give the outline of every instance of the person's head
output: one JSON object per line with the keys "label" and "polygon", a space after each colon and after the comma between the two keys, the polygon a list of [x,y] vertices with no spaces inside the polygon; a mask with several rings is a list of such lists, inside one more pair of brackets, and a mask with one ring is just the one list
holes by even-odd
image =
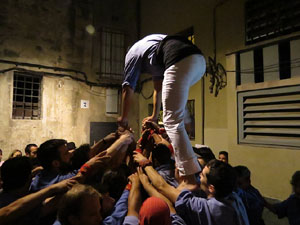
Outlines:
{"label": "person's head", "polygon": [[58,212],[58,219],[62,225],[97,225],[101,224],[102,220],[101,211],[101,195],[92,187],[87,185],[77,184],[66,193],[65,193],[60,202]]}
{"label": "person's head", "polygon": [[73,147],[71,146],[68,147],[69,150],[73,151],[72,158],[71,157],[72,164],[72,168],[75,169],[79,169],[83,164],[89,160],[90,156],[90,145],[88,144],[82,144],[78,149],[77,147],[74,151],[72,148],[70,150],[69,147]]}
{"label": "person's head", "polygon": [[30,183],[31,183],[31,173],[32,167],[29,159],[27,158],[29,157],[17,157],[6,160],[1,167],[1,177],[3,184],[3,189],[5,192],[8,191],[13,191],[20,188],[24,188],[25,191],[28,191]]}
{"label": "person's head", "polygon": [[76,149],[76,146],[74,142],[68,142],[67,144],[68,150],[72,150]]}
{"label": "person's head", "polygon": [[168,164],[170,163],[171,155],[170,149],[165,145],[163,144],[158,144],[152,151],[152,159],[154,167],[160,166],[161,165]]}
{"label": "person's head", "polygon": [[219,154],[219,160],[224,162],[227,163],[229,162],[228,153],[227,151],[220,151]]}
{"label": "person's head", "polygon": [[293,190],[295,194],[299,199],[300,197],[300,171],[296,171],[293,175],[291,181],[291,185],[293,186]]}
{"label": "person's head", "polygon": [[71,164],[71,158],[72,154],[68,151],[67,144],[66,140],[60,139],[51,139],[47,141],[43,143],[42,143],[38,149],[37,154],[38,160],[40,161],[41,165],[45,170],[49,170],[54,169],[60,172],[64,172],[70,168]]}
{"label": "person's head", "polygon": [[159,198],[155,197],[148,197],[143,203],[140,209],[139,214],[140,225],[171,225],[170,211],[168,206],[166,202]]}
{"label": "person's head", "polygon": [[115,204],[116,202],[115,198],[111,197],[109,192],[105,192],[107,193],[101,193],[102,198],[101,199],[101,214],[103,218],[105,218],[110,215],[111,215],[114,209]]}
{"label": "person's head", "polygon": [[0,163],[2,160],[2,149],[0,149]]}
{"label": "person's head", "polygon": [[9,160],[10,158],[21,157],[22,156],[22,152],[20,150],[16,149],[12,151],[9,156]]}
{"label": "person's head", "polygon": [[128,178],[127,170],[126,172],[124,167],[123,165],[117,170],[106,170],[101,179],[101,182],[98,189],[97,189],[104,197],[105,193],[109,193],[110,196],[115,199],[119,199],[122,194],[125,187],[128,182],[127,178]]}
{"label": "person's head", "polygon": [[211,160],[204,168],[201,172],[200,175],[200,179],[201,183],[200,186],[202,190],[206,193],[208,197],[223,198],[229,195],[234,189],[236,182],[236,175],[234,169],[228,164],[218,160]]}
{"label": "person's head", "polygon": [[193,149],[201,166],[201,168],[204,168],[205,166],[210,160],[215,159],[215,156],[211,149],[207,146],[203,146],[199,148],[195,147],[193,147]]}
{"label": "person's head", "polygon": [[25,152],[26,156],[31,158],[35,158],[37,157],[37,153],[38,147],[36,144],[28,144],[25,148]]}
{"label": "person's head", "polygon": [[240,165],[233,168],[236,172],[237,176],[237,183],[238,187],[245,190],[246,189],[251,185],[251,181],[250,176],[251,178],[251,173],[249,169],[245,166]]}

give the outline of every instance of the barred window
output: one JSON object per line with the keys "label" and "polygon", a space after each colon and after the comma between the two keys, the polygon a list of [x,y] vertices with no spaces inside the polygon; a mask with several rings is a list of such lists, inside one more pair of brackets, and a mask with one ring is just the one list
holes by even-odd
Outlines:
{"label": "barred window", "polygon": [[300,1],[298,0],[247,0],[245,4],[245,32],[246,44],[252,44],[261,41],[292,33],[300,30]]}
{"label": "barred window", "polygon": [[29,119],[33,120],[40,119],[41,117],[41,83],[42,77],[37,75],[30,74],[30,72],[18,72],[14,72],[13,91],[13,104],[12,119]]}
{"label": "barred window", "polygon": [[123,81],[123,75],[125,55],[125,33],[119,30],[108,28],[102,28],[101,32],[100,61],[100,79],[103,81]]}

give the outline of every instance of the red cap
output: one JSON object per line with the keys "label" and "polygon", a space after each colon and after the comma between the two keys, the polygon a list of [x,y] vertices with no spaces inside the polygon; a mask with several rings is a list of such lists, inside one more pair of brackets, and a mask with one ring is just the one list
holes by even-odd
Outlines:
{"label": "red cap", "polygon": [[155,197],[150,197],[144,201],[142,205],[139,213],[140,221],[140,225],[171,225],[170,211],[168,206],[166,202],[159,198]]}

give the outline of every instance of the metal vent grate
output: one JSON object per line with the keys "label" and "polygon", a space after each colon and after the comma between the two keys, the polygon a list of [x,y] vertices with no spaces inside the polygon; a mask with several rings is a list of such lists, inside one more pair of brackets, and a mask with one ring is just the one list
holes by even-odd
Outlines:
{"label": "metal vent grate", "polygon": [[292,33],[300,30],[300,0],[284,0],[286,1],[278,0],[247,0],[245,4],[245,24],[246,40],[246,44],[252,44],[261,41]]}
{"label": "metal vent grate", "polygon": [[248,143],[270,145],[274,145],[296,147],[300,147],[300,86],[292,86],[290,87],[285,87],[268,89],[242,92],[238,93],[239,135],[239,143]]}

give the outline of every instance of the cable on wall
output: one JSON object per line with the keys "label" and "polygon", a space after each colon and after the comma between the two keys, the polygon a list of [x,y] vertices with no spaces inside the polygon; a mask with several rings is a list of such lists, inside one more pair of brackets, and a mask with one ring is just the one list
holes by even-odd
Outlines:
{"label": "cable on wall", "polygon": [[77,74],[81,74],[84,78],[79,78],[69,74],[59,73],[43,72],[39,72],[35,71],[34,73],[35,73],[41,76],[46,75],[60,77],[68,77],[76,81],[82,82],[88,85],[88,86],[105,87],[113,87],[120,88],[121,84],[108,84],[92,82],[87,79],[87,76],[85,72],[71,69],[57,67],[47,66],[39,64],[35,64],[27,63],[12,61],[4,60],[0,59],[0,63],[5,64],[12,64],[16,66],[7,69],[1,70],[0,69],[0,73],[5,73],[7,72],[16,70],[21,71],[25,71],[34,72],[20,67],[32,67],[40,69],[47,69],[55,71],[65,72],[69,72]]}

